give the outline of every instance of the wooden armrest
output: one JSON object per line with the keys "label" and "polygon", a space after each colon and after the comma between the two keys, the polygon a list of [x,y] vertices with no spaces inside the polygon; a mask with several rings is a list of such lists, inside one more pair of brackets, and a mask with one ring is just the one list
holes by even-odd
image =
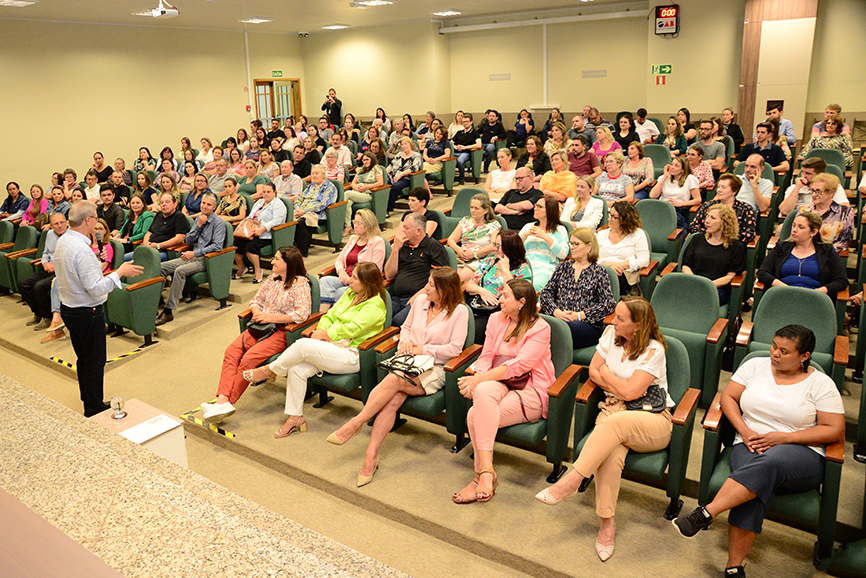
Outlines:
{"label": "wooden armrest", "polygon": [[720,406],[721,392],[717,392],[714,397],[705,415],[703,423],[703,429],[711,431],[717,431],[723,414]]}
{"label": "wooden armrest", "polygon": [[744,274],[738,274],[732,279],[731,284],[732,287],[741,287],[743,282],[744,282]]}
{"label": "wooden armrest", "polygon": [[126,287],[126,291],[132,292],[138,289],[159,283],[163,282],[165,279],[162,277],[156,277],[135,283]]}
{"label": "wooden armrest", "polygon": [[298,221],[294,220],[293,221],[287,222],[276,226],[271,229],[272,231],[276,231],[281,230],[287,228],[291,226],[296,226],[298,222]]}
{"label": "wooden armrest", "polygon": [[678,263],[669,263],[662,271],[659,276],[662,277],[666,275],[675,271],[677,264]]}
{"label": "wooden armrest", "polygon": [[559,397],[563,391],[583,369],[581,365],[572,364],[562,373],[548,389],[548,393],[549,397]]}
{"label": "wooden armrest", "polygon": [[359,351],[365,351],[374,347],[380,343],[396,334],[400,331],[400,327],[387,327],[381,332],[360,343],[358,347]]}
{"label": "wooden armrest", "polygon": [[232,246],[224,249],[220,251],[206,254],[205,257],[206,258],[210,259],[236,250],[236,246]]}
{"label": "wooden armrest", "polygon": [[693,388],[689,388],[685,393],[678,404],[672,417],[672,423],[676,425],[685,425],[686,419],[697,403],[701,393],[700,390]]}
{"label": "wooden armrest", "polygon": [[694,205],[690,207],[689,212],[692,213],[697,213],[699,207],[696,205]]}
{"label": "wooden armrest", "polygon": [[449,208],[444,210],[443,209],[442,213],[447,216],[450,216],[453,209]]}
{"label": "wooden armrest", "polygon": [[333,265],[321,271],[318,275],[320,278],[323,277],[327,276],[336,275],[336,269],[335,265]]}
{"label": "wooden armrest", "polygon": [[763,211],[759,213],[759,218],[765,218],[763,219],[769,218],[769,211]]}
{"label": "wooden armrest", "polygon": [[476,344],[472,344],[458,355],[447,362],[444,367],[446,371],[452,372],[456,371],[458,367],[466,363],[470,359],[481,352],[483,346]]}
{"label": "wooden armrest", "polygon": [[325,209],[333,209],[340,206],[347,204],[349,202],[346,200],[339,202],[330,205]]}
{"label": "wooden armrest", "polygon": [[844,248],[839,254],[840,258],[845,259],[847,259],[849,256],[849,248]]}
{"label": "wooden armrest", "polygon": [[291,332],[296,331],[304,327],[308,324],[313,324],[305,330],[302,334],[303,337],[309,337],[314,329],[317,322],[326,314],[323,312],[314,312],[307,319],[299,323],[287,324],[285,328],[286,332]]}
{"label": "wooden armrest", "polygon": [[668,236],[667,240],[670,241],[675,241],[681,237],[682,237],[684,230],[682,229],[676,229]]}
{"label": "wooden armrest", "polygon": [[845,336],[836,336],[834,350],[834,364],[838,364],[847,367],[849,355],[849,337]]}
{"label": "wooden armrest", "polygon": [[[302,333],[302,337],[309,338],[310,338],[312,334],[316,328],[318,323],[314,323],[305,329]],[[309,317],[308,320],[309,322]]]}
{"label": "wooden armrest", "polygon": [[446,162],[454,160],[457,160],[457,158],[456,156],[452,156],[442,160],[443,163]]}
{"label": "wooden armrest", "polygon": [[422,170],[418,171],[410,173],[410,176],[414,176],[427,173],[425,172],[427,171]]}
{"label": "wooden armrest", "polygon": [[238,314],[238,318],[240,319],[244,319],[250,317],[251,317],[252,313],[251,309],[247,309]]}
{"label": "wooden armrest", "polygon": [[836,295],[836,301],[840,301],[847,302],[847,301],[850,297],[850,291],[849,287],[845,287],[843,290],[839,291]]}
{"label": "wooden armrest", "polygon": [[394,336],[381,343],[376,347],[376,352],[382,354],[383,354],[397,346],[399,342],[399,336]]}
{"label": "wooden armrest", "polygon": [[726,331],[729,320],[725,318],[719,318],[714,324],[711,329],[708,335],[707,339],[707,343],[713,344],[717,344],[719,340]]}
{"label": "wooden armrest", "polygon": [[600,226],[596,229],[599,230],[597,231],[604,230],[611,228],[609,224],[605,224]]}
{"label": "wooden armrest", "polygon": [[41,258],[39,259],[35,259],[30,261],[30,265],[38,267],[39,266],[42,264],[42,260]]}
{"label": "wooden armrest", "polygon": [[754,287],[755,291],[764,291],[765,287],[762,281],[756,281]]}
{"label": "wooden armrest", "polygon": [[169,250],[175,252],[181,253],[186,251],[193,250],[188,244],[184,243],[179,245],[168,247],[162,248],[167,251]]}
{"label": "wooden armrest", "polygon": [[758,246],[760,242],[760,235],[755,235],[755,236],[746,246],[747,249],[757,249]]}
{"label": "wooden armrest", "polygon": [[386,279],[383,281],[383,285],[386,289],[387,288],[391,286],[395,283],[395,280],[393,279]]}
{"label": "wooden armrest", "polygon": [[351,183],[344,183],[344,191],[349,190],[353,190],[353,184]]}
{"label": "wooden armrest", "polygon": [[586,404],[597,386],[591,379],[588,379],[578,391],[576,395],[576,402]]}
{"label": "wooden armrest", "polygon": [[8,243],[4,243],[0,244],[0,250],[5,250],[10,249],[14,247],[14,242],[10,242]]}
{"label": "wooden armrest", "polygon": [[845,450],[844,437],[830,444],[828,444],[825,449],[826,453],[826,459],[838,463],[844,463],[844,448]]}
{"label": "wooden armrest", "polygon": [[373,192],[377,192],[391,187],[391,185],[385,184],[383,184],[383,185],[375,187],[371,189],[369,189]]}
{"label": "wooden armrest", "polygon": [[659,264],[658,261],[651,260],[647,267],[643,268],[640,272],[640,277],[647,277],[652,274]]}
{"label": "wooden armrest", "polygon": [[132,244],[133,246],[137,246],[142,244],[143,240],[136,240],[138,241],[133,241]]}
{"label": "wooden armrest", "polygon": [[603,321],[603,324],[607,326],[608,325],[612,325],[613,321],[615,318],[615,312],[612,312],[612,313],[605,317]]}
{"label": "wooden armrest", "polygon": [[772,236],[769,240],[767,245],[767,249],[769,250],[773,249],[778,242],[780,237],[776,236]]}
{"label": "wooden armrest", "polygon": [[750,340],[753,329],[753,323],[750,321],[744,321],[741,326],[736,338],[736,345],[738,346],[747,347]]}
{"label": "wooden armrest", "polygon": [[19,217],[19,218],[9,221],[15,226],[20,226],[22,222],[22,218]]}
{"label": "wooden armrest", "polygon": [[440,244],[445,245],[443,246],[448,246],[448,238],[443,238],[445,239],[440,239]]}
{"label": "wooden armrest", "polygon": [[37,250],[36,248],[30,248],[28,249],[24,249],[5,254],[6,258],[11,259],[16,259],[20,257],[24,257],[30,255],[35,254]]}

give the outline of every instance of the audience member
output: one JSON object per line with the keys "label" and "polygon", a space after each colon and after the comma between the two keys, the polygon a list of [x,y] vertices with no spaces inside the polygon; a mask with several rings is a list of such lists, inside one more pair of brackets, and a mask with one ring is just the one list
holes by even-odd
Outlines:
{"label": "audience member", "polygon": [[655,180],[653,160],[645,156],[643,145],[638,142],[631,142],[627,148],[627,157],[621,167],[622,173],[631,179],[634,187],[634,193],[635,199],[640,200],[648,197],[651,186]]}
{"label": "audience member", "polygon": [[647,236],[641,228],[642,225],[640,215],[631,203],[627,201],[617,201],[611,206],[609,216],[609,228],[598,231],[597,236],[599,247],[599,263],[614,268],[619,278],[621,296],[639,291],[640,271],[649,264],[650,254]]}
{"label": "audience member", "polygon": [[726,134],[731,137],[734,143],[736,153],[738,154],[745,140],[742,130],[735,121],[735,112],[730,108],[725,108],[722,113],[722,118]]}
{"label": "audience member", "polygon": [[[826,171],[827,164],[821,157],[811,157],[802,162],[800,174],[794,180],[785,192],[784,200],[779,204],[779,214],[783,217],[795,209],[799,209],[811,202],[810,184],[815,176]],[[840,183],[833,196],[833,201],[841,206],[849,204],[847,196]]]}
{"label": "audience member", "polygon": [[594,179],[601,175],[602,170],[598,159],[592,151],[588,149],[588,141],[584,135],[580,134],[571,139],[571,146],[568,153],[569,168],[576,176],[591,175]]}
{"label": "audience member", "polygon": [[516,169],[514,177],[515,188],[511,189],[505,193],[495,208],[496,213],[502,215],[511,230],[519,231],[524,225],[533,221],[533,213],[535,204],[544,194],[535,187],[532,170],[528,167],[521,167]]}
{"label": "audience member", "polygon": [[215,212],[223,220],[235,225],[246,219],[247,209],[246,199],[238,194],[237,189],[237,182],[234,176],[228,176],[224,182],[224,194]]}
{"label": "audience member", "polygon": [[758,154],[773,167],[773,172],[786,172],[789,168],[789,164],[781,147],[770,140],[770,136],[773,131],[773,127],[770,123],[762,122],[757,125],[755,142],[746,144],[740,151],[734,163],[735,168],[741,162],[745,161],[753,154]]}
{"label": "audience member", "polygon": [[526,152],[517,160],[517,168],[526,166],[531,167],[534,175],[533,179],[535,183],[539,182],[544,174],[552,169],[551,165],[550,158],[542,149],[542,145],[540,139],[535,135],[530,135],[526,141]]}
{"label": "audience member", "polygon": [[[540,182],[539,187],[545,195],[550,196],[561,203],[563,203],[569,198],[573,197],[575,189],[576,176],[569,168],[568,154],[562,150],[556,150],[551,157],[551,163],[552,169],[543,175]],[[554,142],[552,138],[546,142]]]}
{"label": "audience member", "polygon": [[[826,131],[826,121],[835,116],[841,116],[842,109],[840,105],[836,104],[829,104],[825,110],[825,114],[824,121],[813,124],[811,131],[811,136],[813,137]],[[848,124],[843,122],[841,133],[844,134],[852,134]]]}
{"label": "audience member", "polygon": [[30,309],[34,316],[32,320],[27,322],[26,326],[35,326],[36,330],[47,328],[52,317],[50,297],[51,287],[55,278],[54,263],[54,254],[58,239],[66,232],[68,225],[67,220],[63,213],[58,212],[53,214],[50,219],[50,229],[45,233],[46,237],[41,260],[32,275],[19,281],[17,287],[19,293]]}
{"label": "audience member", "polygon": [[772,199],[774,185],[772,180],[763,178],[762,174],[765,161],[763,157],[759,154],[755,153],[747,157],[745,161],[745,168],[743,174],[738,176],[742,183],[742,187],[737,195],[737,200],[745,202],[751,205],[754,210],[759,214],[769,209]]}
{"label": "audience member", "polygon": [[423,163],[421,155],[413,150],[413,144],[411,139],[407,137],[403,137],[400,141],[401,151],[395,156],[387,170],[387,172],[391,178],[392,184],[389,197],[388,208],[389,213],[394,210],[394,206],[403,191],[410,186],[410,175],[421,170]]}
{"label": "audience member", "polygon": [[116,240],[122,243],[124,247],[125,261],[127,255],[131,255],[134,251],[134,243],[143,240],[151,225],[154,218],[154,214],[148,211],[147,207],[141,194],[135,192],[129,202],[129,209],[126,213],[123,223],[117,233],[111,235],[112,240]]}
{"label": "audience member", "polygon": [[610,205],[620,200],[632,202],[635,195],[633,182],[631,178],[622,173],[622,167],[625,161],[622,155],[618,152],[606,154],[603,160],[603,164],[605,172],[598,177],[595,181],[594,195],[598,195]]}
{"label": "audience member", "polygon": [[574,228],[589,228],[595,231],[603,219],[605,201],[591,195],[596,183],[590,175],[584,175],[577,178],[574,195],[566,200],[562,213],[564,219]]}
{"label": "audience member", "polygon": [[378,222],[374,213],[368,209],[361,209],[354,215],[352,234],[345,244],[335,262],[335,275],[325,276],[320,279],[321,304],[320,311],[325,312],[342,296],[349,286],[351,276],[356,264],[363,262],[373,262],[381,271],[384,267],[386,250],[385,245],[386,241],[381,237]]}
{"label": "audience member", "polygon": [[751,205],[736,198],[742,186],[742,181],[735,175],[726,173],[721,175],[717,184],[715,198],[704,203],[700,206],[688,229],[693,233],[701,233],[706,232],[705,218],[710,208],[717,204],[723,204],[729,207],[734,211],[738,224],[738,238],[746,245],[756,237],[757,216],[755,210]]}
{"label": "audience member", "polygon": [[470,215],[462,218],[448,238],[446,243],[456,252],[460,280],[462,284],[472,278],[478,268],[481,259],[494,252],[493,244],[501,229],[501,225],[493,211],[490,200],[484,193],[478,193],[471,198],[469,209]]}
{"label": "audience member", "polygon": [[[160,211],[155,214],[153,221],[143,240],[141,245],[153,247],[159,251],[163,262],[168,261],[167,250],[184,243],[186,234],[190,231],[190,225],[186,217],[181,212],[177,211],[178,199],[172,193],[162,193],[159,198],[159,205]],[[128,255],[130,261],[133,255]]]}
{"label": "audience member", "polygon": [[636,126],[630,114],[624,114],[618,121],[618,127],[614,134],[614,138],[624,152],[627,149],[630,143],[635,142],[640,143],[641,139],[636,131]]}
{"label": "audience member", "polygon": [[697,135],[698,133],[696,128],[690,121],[690,111],[686,108],[682,108],[678,110],[676,117],[683,130],[683,134],[687,141],[687,145],[693,144],[697,139]]}
{"label": "audience member", "polygon": [[[460,185],[465,184],[465,168],[466,162],[470,160],[471,155],[471,151],[478,150],[482,148],[480,132],[473,125],[473,116],[469,113],[457,113],[463,126],[452,134],[450,127],[448,132],[454,149],[454,153],[457,157],[458,179]],[[481,167],[473,167],[476,171]]]}
{"label": "audience member", "polygon": [[498,112],[492,109],[488,109],[485,114],[487,120],[481,122],[478,128],[480,135],[482,144],[485,150],[484,169],[484,173],[489,172],[489,166],[496,153],[496,141],[507,139],[507,135]]}
{"label": "audience member", "polygon": [[641,144],[650,144],[655,142],[660,132],[655,123],[647,118],[647,110],[644,108],[639,108],[634,122],[636,132],[638,133]]}
{"label": "audience member", "polygon": [[578,114],[572,118],[572,127],[567,132],[567,136],[572,140],[576,139],[579,135],[583,135],[586,140],[586,146],[590,147],[596,141],[596,134],[593,126],[588,128],[584,115]]}
{"label": "audience member", "polygon": [[110,188],[106,187],[101,192],[102,203],[97,208],[97,218],[105,221],[107,226],[108,231],[112,236],[117,235],[123,224],[125,219],[125,213],[123,209],[114,203],[114,194]]}
{"label": "audience member", "polygon": [[686,156],[688,163],[690,172],[698,181],[702,196],[706,197],[706,191],[712,189],[715,185],[713,169],[710,163],[703,159],[704,150],[697,142],[689,147]]}
{"label": "audience member", "polygon": [[557,200],[546,195],[535,202],[534,215],[535,222],[526,224],[519,232],[526,249],[526,258],[532,270],[532,283],[537,291],[543,289],[559,262],[568,256],[568,234],[566,229],[560,222],[560,205]]}
{"label": "audience member", "polygon": [[820,173],[813,178],[811,184],[811,203],[800,208],[800,212],[813,212],[821,217],[822,223],[820,229],[820,233],[823,243],[831,244],[838,254],[846,250],[853,241],[855,226],[854,221],[855,211],[849,205],[840,205],[832,199],[840,182],[837,176],[827,173]]}
{"label": "audience member", "polygon": [[485,182],[484,188],[492,202],[498,203],[506,192],[514,188],[514,181],[516,170],[512,165],[512,153],[510,149],[506,147],[497,150],[497,163],[499,168],[489,172]]}
{"label": "audience member", "polygon": [[808,143],[804,145],[798,158],[799,160],[803,160],[808,152],[814,149],[833,149],[841,151],[845,159],[846,166],[846,170],[850,171],[853,166],[853,149],[850,134],[844,134],[842,131],[842,117],[837,114],[825,120],[824,125],[824,130],[818,134],[812,136]]}
{"label": "audience member", "polygon": [[689,161],[682,157],[673,158],[670,164],[665,166],[663,175],[650,191],[651,198],[670,202],[675,207],[677,215],[677,227],[684,230],[688,230],[688,215],[690,207],[701,205],[700,182],[691,172]]}
{"label": "audience member", "polygon": [[735,276],[746,271],[746,254],[745,247],[739,239],[739,228],[736,214],[731,207],[723,203],[716,203],[708,208],[703,223],[705,234],[695,234],[684,252],[682,263],[682,272],[709,278],[717,288],[720,306],[728,304],[731,296],[731,282]]}
{"label": "audience member", "polygon": [[685,155],[688,144],[687,138],[684,135],[682,126],[677,118],[672,116],[668,120],[665,133],[658,136],[655,143],[668,147],[672,156],[675,157],[681,155]]}

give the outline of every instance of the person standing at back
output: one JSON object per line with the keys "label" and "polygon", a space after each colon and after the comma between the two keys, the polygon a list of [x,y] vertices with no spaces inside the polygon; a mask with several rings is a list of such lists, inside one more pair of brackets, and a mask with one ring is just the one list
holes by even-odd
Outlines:
{"label": "person standing at back", "polygon": [[135,276],[143,273],[143,268],[126,261],[115,271],[103,277],[101,265],[90,246],[90,236],[97,222],[96,206],[88,201],[80,200],[73,204],[69,212],[69,230],[58,239],[54,259],[55,271],[61,303],[61,316],[70,333],[71,341],[77,357],[76,363],[79,386],[85,417],[93,416],[110,407],[103,400],[104,367],[106,362],[106,330],[103,307],[109,293],[116,288],[121,288],[120,277]]}

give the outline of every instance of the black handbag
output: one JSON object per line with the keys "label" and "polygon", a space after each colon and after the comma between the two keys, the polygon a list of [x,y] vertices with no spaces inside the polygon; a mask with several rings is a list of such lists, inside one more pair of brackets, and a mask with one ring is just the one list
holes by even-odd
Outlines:
{"label": "black handbag", "polygon": [[500,308],[499,304],[490,305],[483,300],[480,295],[473,295],[473,296],[469,303],[469,307],[474,311],[485,315],[489,315],[499,310]]}
{"label": "black handbag", "polygon": [[667,406],[667,396],[665,391],[657,384],[652,384],[647,390],[643,396],[634,400],[626,401],[625,405],[628,410],[639,411],[646,411],[654,413],[659,413],[665,410]]}
{"label": "black handbag", "polygon": [[277,324],[275,323],[262,324],[256,323],[249,323],[246,328],[250,335],[258,341],[265,339],[273,334],[277,329]]}

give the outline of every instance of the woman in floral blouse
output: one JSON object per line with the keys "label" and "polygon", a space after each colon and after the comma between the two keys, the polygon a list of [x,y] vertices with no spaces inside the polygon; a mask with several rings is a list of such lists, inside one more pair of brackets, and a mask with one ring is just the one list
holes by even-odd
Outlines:
{"label": "woman in floral blouse", "polygon": [[730,206],[736,214],[739,227],[739,240],[746,244],[750,243],[756,236],[756,213],[750,204],[737,200],[736,197],[742,187],[742,181],[735,175],[727,173],[720,176],[717,185],[715,198],[702,204],[698,210],[690,226],[690,232],[706,232],[705,219],[708,209],[715,204],[721,203]]}
{"label": "woman in floral blouse", "polygon": [[655,179],[653,162],[650,158],[645,156],[643,145],[638,142],[632,142],[628,145],[627,152],[628,157],[621,167],[622,173],[632,179],[635,193],[634,196],[637,200],[648,198],[650,189]]}
{"label": "woman in floral blouse", "polygon": [[588,228],[579,228],[572,231],[570,235],[570,244],[572,259],[561,262],[556,268],[552,277],[540,293],[541,312],[562,319],[570,328],[575,349],[596,345],[603,331],[603,319],[615,310],[615,304],[607,271],[597,263],[599,255],[598,243],[594,232]]}
{"label": "woman in floral blouse", "polygon": [[798,159],[803,160],[809,151],[816,148],[835,149],[839,150],[844,154],[846,165],[846,170],[851,170],[853,163],[853,154],[850,134],[841,134],[845,123],[840,115],[835,115],[825,122],[825,132],[819,134],[812,137],[803,147]]}
{"label": "woman in floral blouse", "polygon": [[700,145],[694,144],[687,150],[687,158],[690,166],[691,172],[698,180],[701,191],[705,191],[712,188],[715,184],[712,168],[708,162],[703,160],[704,151]]}
{"label": "woman in floral blouse", "polygon": [[456,253],[459,267],[458,271],[462,284],[472,278],[479,265],[481,259],[495,252],[493,244],[502,227],[493,211],[489,197],[485,194],[480,193],[473,196],[470,202],[470,216],[462,218],[446,242]]}

